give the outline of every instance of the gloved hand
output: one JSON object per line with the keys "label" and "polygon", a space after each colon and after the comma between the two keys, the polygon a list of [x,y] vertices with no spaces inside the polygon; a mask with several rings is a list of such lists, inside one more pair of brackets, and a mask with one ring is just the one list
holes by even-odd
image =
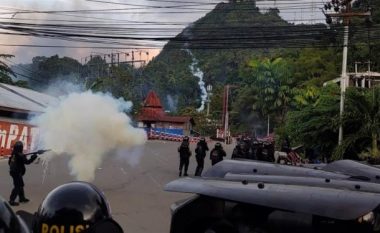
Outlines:
{"label": "gloved hand", "polygon": [[33,154],[31,157],[32,160],[35,160],[37,158],[37,154]]}

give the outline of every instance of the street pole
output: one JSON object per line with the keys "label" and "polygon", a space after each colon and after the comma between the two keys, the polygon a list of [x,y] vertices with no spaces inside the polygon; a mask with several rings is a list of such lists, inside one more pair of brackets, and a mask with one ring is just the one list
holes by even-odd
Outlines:
{"label": "street pole", "polygon": [[327,10],[333,10],[338,13],[326,13],[322,10],[326,17],[326,22],[329,24],[333,23],[331,17],[343,18],[344,26],[344,39],[343,48],[342,71],[340,81],[341,94],[340,99],[340,120],[338,140],[338,144],[341,145],[343,140],[343,130],[342,119],[344,111],[345,92],[347,87],[349,86],[349,79],[347,76],[347,61],[348,43],[349,29],[350,17],[368,17],[371,15],[371,11],[363,12],[351,12],[351,2],[354,0],[332,0],[331,3],[325,4],[324,9]]}
{"label": "street pole", "polygon": [[226,101],[225,106],[226,104],[225,110],[226,108],[225,113],[225,117],[224,124],[225,122],[224,129],[225,143],[228,144],[228,138],[229,122],[229,116],[228,109],[229,93],[229,85],[227,85],[226,88],[226,94],[225,92],[226,96],[225,99]]}
{"label": "street pole", "polygon": [[210,85],[207,85],[206,89],[207,93],[207,116],[209,116],[210,105],[212,92],[212,85],[208,84]]}
{"label": "street pole", "polygon": [[267,136],[269,136],[270,132],[270,117],[268,113],[267,120]]}
{"label": "street pole", "polygon": [[344,28],[344,36],[343,51],[342,70],[340,84],[341,91],[340,102],[340,119],[341,121],[339,126],[339,130],[338,145],[342,145],[343,135],[343,130],[342,119],[344,111],[345,92],[349,81],[347,77],[347,60],[348,46],[348,42],[349,26],[347,22]]}
{"label": "street pole", "polygon": [[209,116],[210,100],[209,96],[208,98],[207,105],[207,111],[206,116]]}

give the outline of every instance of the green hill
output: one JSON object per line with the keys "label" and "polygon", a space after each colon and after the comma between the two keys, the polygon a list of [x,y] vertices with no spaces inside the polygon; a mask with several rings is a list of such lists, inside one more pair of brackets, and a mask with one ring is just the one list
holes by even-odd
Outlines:
{"label": "green hill", "polygon": [[[198,78],[191,73],[190,66],[195,59],[204,75],[205,84],[212,84],[214,87],[228,83],[240,83],[242,78],[239,72],[249,60],[261,57],[274,57],[284,54],[292,54],[298,56],[299,47],[317,47],[331,42],[334,37],[325,25],[293,25],[280,18],[278,10],[272,9],[264,13],[260,12],[253,1],[233,3],[221,3],[205,16],[187,27],[164,47],[162,51],[144,70],[143,75],[148,87],[157,91],[168,109],[169,108],[168,95],[178,103],[178,108],[189,106],[199,107],[201,91],[198,85]],[[334,74],[324,79],[334,78]],[[194,57],[189,54],[190,50]]]}

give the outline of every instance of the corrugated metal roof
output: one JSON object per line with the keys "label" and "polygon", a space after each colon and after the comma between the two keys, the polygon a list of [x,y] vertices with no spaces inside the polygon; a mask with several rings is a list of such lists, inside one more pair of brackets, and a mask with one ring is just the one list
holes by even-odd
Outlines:
{"label": "corrugated metal roof", "polygon": [[11,111],[34,112],[44,112],[44,109],[51,103],[52,103],[58,100],[54,97],[29,89],[14,86],[6,84],[0,83],[0,108]]}

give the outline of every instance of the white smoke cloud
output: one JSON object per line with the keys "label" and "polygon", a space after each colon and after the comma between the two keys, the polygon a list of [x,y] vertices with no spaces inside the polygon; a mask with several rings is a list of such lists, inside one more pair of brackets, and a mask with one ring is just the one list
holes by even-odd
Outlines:
{"label": "white smoke cloud", "polygon": [[61,75],[56,78],[51,84],[49,84],[48,88],[43,91],[43,92],[52,96],[60,97],[61,96],[66,96],[72,93],[78,93],[83,92],[87,89],[83,83],[74,83],[70,81],[74,81],[76,77],[74,77],[72,73],[71,75]]}
{"label": "white smoke cloud", "polygon": [[190,69],[194,76],[195,76],[199,79],[198,83],[199,87],[201,90],[201,106],[196,110],[199,112],[203,111],[205,106],[205,103],[207,99],[207,93],[205,84],[203,80],[204,73],[201,71],[198,65],[198,61],[189,49],[186,49],[187,53],[188,52],[192,59],[192,63],[190,65]]}
{"label": "white smoke cloud", "polygon": [[177,111],[178,100],[178,96],[176,96],[172,97],[171,95],[167,95],[167,100],[168,106],[170,111],[175,112]]}
{"label": "white smoke cloud", "polygon": [[[72,93],[65,97],[61,97],[59,103],[54,106],[49,106],[43,114],[31,120],[32,124],[36,125],[40,131],[40,138],[41,146],[52,150],[57,155],[67,154],[71,156],[69,163],[71,174],[75,176],[78,180],[91,181],[95,178],[95,169],[100,166],[104,158],[110,155],[110,151],[118,151],[117,156],[123,158],[122,154],[132,150],[136,146],[143,145],[147,140],[145,130],[134,128],[131,124],[131,119],[123,112],[130,109],[132,104],[121,99],[116,99],[109,95],[100,93],[94,93],[88,91],[80,93]],[[136,163],[136,158],[132,158],[132,162]]]}

